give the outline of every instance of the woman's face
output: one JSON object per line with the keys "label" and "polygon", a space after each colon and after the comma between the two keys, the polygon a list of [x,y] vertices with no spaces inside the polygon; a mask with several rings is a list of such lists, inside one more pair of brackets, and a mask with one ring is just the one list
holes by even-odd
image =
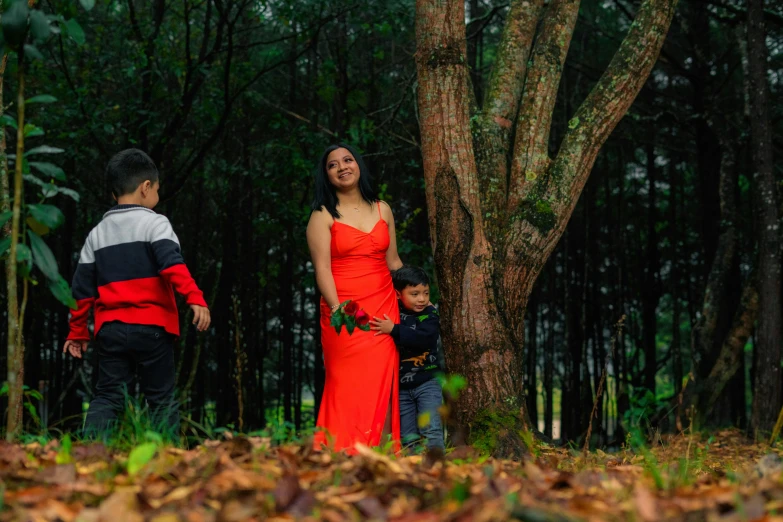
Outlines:
{"label": "woman's face", "polygon": [[326,165],[327,176],[330,183],[339,189],[345,189],[350,188],[358,184],[361,173],[355,158],[346,148],[338,148],[330,153],[327,158]]}

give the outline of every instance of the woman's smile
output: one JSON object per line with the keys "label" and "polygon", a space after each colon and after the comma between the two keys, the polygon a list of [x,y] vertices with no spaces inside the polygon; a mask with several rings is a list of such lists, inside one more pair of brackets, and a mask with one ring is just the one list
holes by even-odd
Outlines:
{"label": "woman's smile", "polygon": [[355,183],[359,177],[358,167],[355,159],[352,154],[348,150],[340,148],[333,151],[327,158],[326,167],[327,174],[332,184],[341,186],[345,186],[346,183]]}

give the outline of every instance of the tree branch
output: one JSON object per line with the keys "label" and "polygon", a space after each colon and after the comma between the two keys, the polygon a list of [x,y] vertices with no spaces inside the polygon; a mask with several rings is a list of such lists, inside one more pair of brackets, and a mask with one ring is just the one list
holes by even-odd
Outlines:
{"label": "tree branch", "polygon": [[554,0],[545,13],[541,35],[537,41],[531,54],[532,67],[527,77],[517,123],[508,193],[507,210],[513,213],[525,195],[525,187],[529,178],[534,179],[544,173],[548,167],[550,161],[548,153],[551,124],[559,85],[578,14],[580,2],[568,0]]}
{"label": "tree branch", "polygon": [[481,193],[481,212],[490,223],[491,241],[495,242],[497,235],[502,235],[502,223],[505,218],[505,207],[508,179],[508,157],[514,121],[516,120],[527,72],[528,58],[532,47],[538,21],[542,11],[543,0],[515,0],[511,5],[497,51],[497,59],[490,77],[482,111],[478,113],[472,129],[475,151],[483,151],[475,156]]}
{"label": "tree branch", "polygon": [[489,117],[504,128],[510,127],[516,116],[523,90],[528,60],[542,6],[544,0],[515,0],[511,6],[497,51],[497,58],[490,78],[484,105],[485,111]]}
{"label": "tree branch", "polygon": [[571,214],[602,145],[628,110],[647,79],[656,61],[673,17],[677,0],[645,0],[641,6],[637,17],[607,69],[570,122],[558,154],[545,181],[546,185],[543,196],[551,203],[553,212],[557,219],[557,230],[564,228]]}
{"label": "tree branch", "polygon": [[184,186],[191,174],[202,162],[223,131],[230,115],[233,105],[238,98],[243,93],[265,74],[279,67],[288,63],[292,60],[296,61],[317,43],[317,32],[310,40],[310,45],[306,46],[294,57],[289,60],[282,60],[261,69],[247,82],[229,94],[228,83],[229,70],[225,70],[224,84],[225,86],[224,106],[222,115],[212,132],[202,145],[196,148],[186,160],[182,162],[184,166],[176,171],[172,177],[172,181],[167,184],[167,190],[161,201],[166,202],[175,196]]}
{"label": "tree branch", "polygon": [[[509,6],[505,3],[495,6],[488,12],[484,15],[470,21],[467,25],[467,40],[470,40],[476,37],[483,32],[486,27],[492,20],[498,12]],[[478,24],[478,28],[474,26]]]}
{"label": "tree branch", "polygon": [[[716,0],[702,0],[706,3],[721,8],[725,9],[730,12],[740,15],[740,17],[744,19],[747,15],[747,10]],[[783,26],[783,16],[769,9],[765,9],[763,12],[764,21],[772,22],[779,26]],[[743,20],[734,19],[730,21],[740,22]]]}
{"label": "tree branch", "polygon": [[739,306],[735,314],[730,331],[725,338],[721,347],[720,354],[707,379],[700,383],[697,388],[699,392],[697,403],[697,415],[703,421],[709,414],[726,385],[739,369],[744,347],[753,331],[758,314],[759,302],[758,290],[756,285],[755,274],[751,274],[743,290]]}
{"label": "tree branch", "polygon": [[[210,52],[206,53],[205,48],[210,36],[208,32],[204,33],[202,41],[202,49],[199,54],[199,59],[195,67],[191,66],[186,71],[186,77],[181,98],[172,118],[166,125],[160,134],[156,143],[150,152],[152,159],[158,164],[164,156],[166,146],[171,143],[173,138],[184,125],[192,108],[197,95],[206,79],[206,75],[202,74],[195,75],[195,81],[193,72],[200,67],[213,61],[218,47],[222,45],[224,32],[228,22],[228,16],[219,11],[220,16],[217,26],[214,44]],[[205,30],[210,26],[211,11],[208,6],[205,23]],[[229,44],[229,56],[233,51]],[[231,37],[231,28],[229,28],[229,40]],[[231,63],[230,55],[226,62]]]}

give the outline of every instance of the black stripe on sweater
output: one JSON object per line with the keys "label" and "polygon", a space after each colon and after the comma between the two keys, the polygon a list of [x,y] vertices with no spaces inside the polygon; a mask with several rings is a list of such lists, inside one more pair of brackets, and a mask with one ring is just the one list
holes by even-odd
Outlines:
{"label": "black stripe on sweater", "polygon": [[95,263],[79,263],[74,275],[72,285],[72,292],[74,299],[79,300],[90,298],[94,298],[98,296],[96,281],[96,267]]}
{"label": "black stripe on sweater", "polygon": [[159,270],[149,242],[131,242],[105,247],[95,251],[96,264],[99,268],[97,279],[97,285],[102,286],[110,283],[158,276]]}

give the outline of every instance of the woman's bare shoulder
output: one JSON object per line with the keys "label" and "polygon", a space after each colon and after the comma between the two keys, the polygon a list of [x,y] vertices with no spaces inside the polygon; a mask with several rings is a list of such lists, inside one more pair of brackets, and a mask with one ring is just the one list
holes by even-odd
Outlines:
{"label": "woman's bare shoulder", "polygon": [[322,206],[321,208],[312,211],[309,220],[309,225],[322,226],[326,226],[331,227],[334,221],[334,219],[325,207]]}
{"label": "woman's bare shoulder", "polygon": [[389,220],[387,219],[393,218],[393,214],[391,206],[386,202],[382,200],[380,200],[379,199],[382,216],[383,218]]}

